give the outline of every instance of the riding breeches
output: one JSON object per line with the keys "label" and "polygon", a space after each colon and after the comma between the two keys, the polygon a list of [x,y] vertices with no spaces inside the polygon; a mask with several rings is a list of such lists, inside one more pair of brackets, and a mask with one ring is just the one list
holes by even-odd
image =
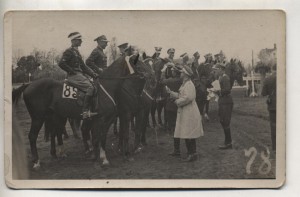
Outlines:
{"label": "riding breeches", "polygon": [[67,79],[70,83],[75,84],[80,89],[86,91],[86,95],[91,96],[93,95],[94,91],[94,87],[90,81],[88,77],[79,72],[78,72],[74,75],[69,75]]}
{"label": "riding breeches", "polygon": [[219,114],[220,122],[224,130],[225,129],[229,129],[230,127],[231,116],[233,107],[233,103],[222,103],[220,104],[219,105]]}

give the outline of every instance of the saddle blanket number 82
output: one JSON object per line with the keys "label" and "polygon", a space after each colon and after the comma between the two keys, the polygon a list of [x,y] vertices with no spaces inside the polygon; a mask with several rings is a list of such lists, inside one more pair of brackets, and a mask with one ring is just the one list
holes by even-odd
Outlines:
{"label": "saddle blanket number 82", "polygon": [[63,87],[62,98],[77,99],[77,88],[70,86],[65,83],[64,82]]}

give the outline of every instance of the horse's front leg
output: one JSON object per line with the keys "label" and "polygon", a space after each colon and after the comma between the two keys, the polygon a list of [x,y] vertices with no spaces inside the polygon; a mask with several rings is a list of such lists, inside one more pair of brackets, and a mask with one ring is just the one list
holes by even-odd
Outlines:
{"label": "horse's front leg", "polygon": [[80,138],[78,134],[80,132],[80,128],[81,120],[79,119],[68,119],[72,130],[73,132],[73,134],[76,139],[80,139]]}
{"label": "horse's front leg", "polygon": [[67,119],[66,118],[58,117],[57,118],[57,123],[55,131],[56,133],[58,144],[58,150],[57,152],[59,157],[63,157],[62,158],[67,156],[65,152],[65,149],[64,148],[62,134],[63,136],[64,131],[66,131],[66,128],[65,127]]}
{"label": "horse's front leg", "polygon": [[101,142],[100,151],[100,160],[102,160],[102,165],[109,165],[110,163],[108,159],[107,160],[106,151],[106,144],[107,134],[112,123],[113,125],[114,121],[115,123],[116,117],[115,115],[110,116],[112,117],[107,118],[104,122],[103,129],[99,132],[101,132],[100,135]]}
{"label": "horse's front leg", "polygon": [[102,118],[98,118],[100,119],[94,119],[92,122],[92,126],[91,130],[92,136],[92,142],[94,154],[94,160],[96,161],[100,161],[100,144],[101,134],[103,127],[103,122]]}
{"label": "horse's front leg", "polygon": [[157,104],[155,100],[154,100],[151,105],[151,112],[152,124],[153,128],[155,128],[157,123],[156,122],[155,114],[157,106]]}
{"label": "horse's front leg", "polygon": [[90,132],[92,128],[92,121],[87,119],[85,119],[82,124],[81,130],[82,136],[85,152],[86,155],[90,153],[93,150],[91,146],[90,148],[90,138],[91,140]]}
{"label": "horse's front leg", "polygon": [[121,151],[125,160],[128,160],[129,152],[129,126],[130,116],[131,118],[130,113],[126,112],[121,112],[119,118],[120,116],[120,133],[121,137],[120,137],[122,141]]}

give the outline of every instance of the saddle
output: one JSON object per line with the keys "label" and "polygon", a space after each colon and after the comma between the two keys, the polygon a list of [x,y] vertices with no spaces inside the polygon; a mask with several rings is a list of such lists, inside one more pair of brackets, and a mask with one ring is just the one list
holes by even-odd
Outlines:
{"label": "saddle", "polygon": [[[67,99],[72,99],[76,100],[76,103],[81,107],[83,106],[86,90],[82,88],[78,85],[75,83],[65,80],[63,84],[63,87],[62,98]],[[98,100],[98,89],[99,87],[93,83],[92,84],[94,87],[94,91],[91,104],[91,110],[94,111],[98,108],[99,105]]]}

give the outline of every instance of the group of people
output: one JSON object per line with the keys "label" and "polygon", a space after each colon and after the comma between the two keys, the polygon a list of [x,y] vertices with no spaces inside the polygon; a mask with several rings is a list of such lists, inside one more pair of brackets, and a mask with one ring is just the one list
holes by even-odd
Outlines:
{"label": "group of people", "polygon": [[[219,146],[220,149],[232,149],[232,144],[230,126],[231,114],[233,106],[233,101],[230,94],[231,88],[229,76],[225,72],[225,68],[224,59],[221,54],[217,54],[214,62],[211,54],[205,55],[205,61],[203,64],[199,64],[200,55],[198,51],[193,54],[194,58],[193,62],[189,64],[189,58],[187,52],[180,56],[182,63],[174,63],[174,59],[175,49],[171,48],[167,52],[169,56],[161,61],[165,62],[164,66],[161,71],[160,83],[165,86],[169,95],[167,99],[166,108],[166,115],[168,127],[171,131],[174,131],[174,151],[169,155],[177,157],[180,157],[180,139],[185,139],[188,156],[185,160],[190,162],[197,160],[196,145],[196,139],[204,135],[202,123],[202,117],[204,114],[204,105],[208,102],[207,98],[208,94],[207,89],[212,82],[215,81],[219,84],[220,89],[217,89],[213,92],[220,97],[219,102],[219,110],[220,122],[224,130],[225,136],[224,144]],[[154,56],[155,60],[153,61],[160,61],[159,56],[162,49],[161,47],[155,47],[156,52]]]}
{"label": "group of people", "polygon": [[[204,114],[204,107],[207,101],[207,87],[215,80],[219,85],[219,89],[213,90],[213,94],[218,95],[219,112],[220,122],[223,128],[225,137],[224,144],[220,145],[218,149],[232,149],[232,143],[230,127],[231,115],[233,107],[233,101],[231,95],[231,89],[230,78],[225,72],[225,68],[224,57],[222,53],[215,55],[215,61],[210,53],[205,56],[205,63],[199,64],[200,53],[196,52],[193,54],[194,58],[192,64],[188,63],[189,59],[187,52],[181,55],[182,63],[174,63],[175,48],[167,49],[168,57],[163,59],[159,57],[162,49],[161,47],[155,47],[155,52],[152,57],[154,66],[157,61],[163,61],[164,67],[160,69],[161,75],[160,74],[159,84],[165,87],[168,94],[168,100],[166,106],[169,129],[174,130],[174,151],[169,155],[177,157],[180,156],[180,139],[185,139],[188,155],[186,161],[193,161],[197,160],[196,145],[196,139],[204,135],[202,123],[202,117]],[[72,32],[68,37],[72,44],[70,48],[66,49],[59,64],[60,67],[67,72],[68,81],[75,83],[87,92],[84,100],[82,118],[89,118],[89,110],[92,97],[94,93],[94,88],[90,81],[89,77],[97,78],[107,66],[107,57],[104,52],[107,45],[108,41],[105,35],[100,36],[95,39],[97,46],[86,60],[86,62],[83,61],[78,49],[82,42],[82,38],[80,32]],[[126,56],[131,46],[127,42],[118,46],[122,55]],[[214,73],[210,79],[212,69]]]}

